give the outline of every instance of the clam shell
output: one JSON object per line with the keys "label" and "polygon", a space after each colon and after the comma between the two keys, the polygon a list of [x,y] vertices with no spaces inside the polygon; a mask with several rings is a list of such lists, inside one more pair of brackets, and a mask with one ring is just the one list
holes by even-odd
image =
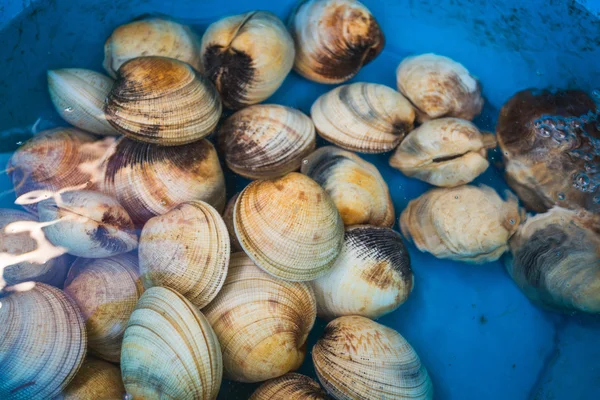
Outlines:
{"label": "clam shell", "polygon": [[249,400],[328,400],[329,398],[326,393],[319,385],[319,384],[307,376],[296,373],[289,373],[278,378],[270,380],[261,385],[252,395]]}
{"label": "clam shell", "polygon": [[227,274],[230,252],[230,242],[226,226],[218,212],[208,204],[200,201],[192,201],[181,204],[165,214],[150,219],[143,228],[140,238],[139,253],[140,269],[145,287],[162,286],[172,288],[185,297],[198,308],[204,307],[215,297],[223,285]]}
{"label": "clam shell", "polygon": [[338,87],[319,97],[311,108],[311,115],[318,134],[334,144],[347,150],[365,153],[383,153],[394,149],[408,132],[412,131],[415,113],[411,104],[401,94],[386,86],[372,83],[354,83]]}
{"label": "clam shell", "polygon": [[290,19],[289,28],[296,45],[296,54],[294,66],[295,71],[306,78],[317,82],[329,84],[341,83],[350,79],[364,66],[377,57],[384,47],[385,38],[376,20],[367,8],[359,2],[354,0],[305,0],[299,4]]}
{"label": "clam shell", "polygon": [[323,335],[313,348],[312,355],[317,375],[322,385],[332,397],[338,400],[367,399],[433,399],[433,387],[426,368],[422,364],[417,353],[399,333],[392,329],[360,316],[345,316],[334,320],[328,324]]}
{"label": "clam shell", "polygon": [[201,56],[206,76],[214,83],[221,95],[224,105],[231,109],[239,109],[245,106],[261,102],[271,96],[281,85],[292,68],[295,54],[294,42],[286,27],[276,15],[263,11],[253,11],[247,13],[226,17],[210,25],[203,36]]}
{"label": "clam shell", "polygon": [[345,225],[367,224],[391,227],[394,223],[394,209],[387,185],[375,166],[367,162],[353,153],[330,146],[326,146],[319,149],[310,155],[302,166],[302,173],[313,179],[322,186],[331,197],[341,215]]}
{"label": "clam shell", "polygon": [[330,319],[346,315],[358,315],[376,319],[396,309],[405,302],[412,290],[414,282],[410,262],[410,257],[400,234],[389,228],[362,225],[346,228],[344,246],[340,255],[329,273],[316,280],[311,282],[317,301],[318,314],[321,318]]}
{"label": "clam shell", "polygon": [[314,324],[316,316],[316,305],[313,292],[307,284],[282,281],[269,275],[258,268],[245,253],[234,253],[231,257],[228,275],[223,288],[216,297],[203,311],[214,329],[219,340],[223,354],[224,371],[226,378],[242,382],[258,382],[280,376],[299,367],[305,358],[307,337]]}
{"label": "clam shell", "polygon": [[154,287],[147,290],[141,297],[129,321],[124,338],[121,359],[121,370],[124,384],[127,391],[134,399],[153,399],[160,398],[183,399],[216,399],[221,383],[223,370],[220,346],[213,330],[202,313],[181,295],[169,288]]}
{"label": "clam shell", "polygon": [[408,98],[418,109],[420,120],[425,120],[443,117],[453,117],[471,120],[481,112],[484,102],[481,93],[481,87],[477,79],[471,75],[463,65],[447,57],[430,53],[406,58],[400,64],[396,72],[398,90]]}
{"label": "clam shell", "polygon": [[114,30],[110,37],[106,41],[104,49],[104,60],[103,65],[105,69],[112,77],[116,78],[119,67],[128,60],[144,56],[161,56],[176,59],[189,64],[198,71],[201,71],[200,48],[201,48],[200,39],[190,28],[172,21],[159,18],[150,18],[129,23],[121,26]]}
{"label": "clam shell", "polygon": [[37,283],[31,290],[13,292],[2,298],[2,312],[0,312],[0,384],[0,398],[15,400],[39,400],[52,399],[66,387],[78,371],[85,357],[87,340],[83,319],[75,303],[60,290],[42,283]]}
{"label": "clam shell", "polygon": [[141,225],[154,216],[163,214],[182,202],[194,200],[202,200],[221,210],[225,203],[225,181],[216,151],[211,143],[206,140],[202,140],[182,146],[168,147],[138,142],[124,138],[116,143],[106,161],[106,173],[103,190],[117,199],[123,205],[137,225]]}
{"label": "clam shell", "polygon": [[192,69],[189,65],[174,59],[159,57],[141,57],[129,61],[122,65],[118,72],[118,76],[107,98],[105,109],[106,118],[120,133],[139,141],[167,146],[176,146],[196,141],[205,137],[211,133],[218,123],[222,109],[219,95],[212,83]]}
{"label": "clam shell", "polygon": [[224,222],[227,228],[230,239],[231,246],[232,252],[239,252],[243,250],[236,236],[235,232],[233,219],[234,211],[235,204],[240,193],[236,193],[228,202],[224,211],[222,215]]}
{"label": "clam shell", "polygon": [[465,185],[454,188],[432,189],[416,199],[411,201],[401,215],[400,222],[403,235],[413,242],[419,250],[431,253],[436,257],[480,264],[497,260],[508,248],[508,241],[514,233],[523,219],[522,212],[514,195],[508,193],[508,198],[505,202],[493,189],[485,186],[477,187]]}
{"label": "clam shell", "polygon": [[68,253],[79,257],[96,258],[102,258],[128,252],[137,247],[137,239],[131,219],[125,210],[117,201],[110,197],[97,192],[87,191],[65,192],[57,198],[50,198],[39,203],[38,210],[40,222],[54,222],[43,229],[49,241],[56,246],[64,247]]}
{"label": "clam shell", "polygon": [[51,70],[47,73],[49,93],[56,110],[64,120],[72,125],[89,132],[101,135],[118,135],[117,130],[110,125],[104,116],[104,102],[113,84],[112,79],[94,71],[83,69],[61,69],[57,70]]}
{"label": "clam shell", "polygon": [[219,130],[219,143],[224,155],[228,167],[236,173],[250,179],[268,179],[278,177],[299,169],[303,159],[315,149],[315,129],[311,119],[300,111],[288,107],[277,105],[254,105],[237,112],[226,120]]}
{"label": "clam shell", "polygon": [[495,147],[496,143],[493,135],[481,133],[474,124],[465,120],[454,118],[443,118],[425,122],[406,137],[398,147],[390,159],[390,165],[400,170],[406,176],[413,177],[440,187],[453,187],[469,183],[486,170],[489,165],[487,158],[487,148]]}
{"label": "clam shell", "polygon": [[327,193],[313,180],[299,173],[292,173],[274,180],[254,181],[241,192],[234,209],[234,226],[237,238],[244,250],[257,265],[267,272],[282,279],[293,281],[307,281],[315,279],[324,274],[330,269],[341,250],[343,239],[343,222],[333,202]]}
{"label": "clam shell", "polygon": [[90,353],[112,362],[119,362],[123,337],[127,322],[137,302],[143,291],[143,286],[139,276],[137,256],[130,254],[123,254],[109,258],[99,259],[92,259],[78,258],[72,265],[67,277],[64,290],[77,304],[81,311],[85,321]]}
{"label": "clam shell", "polygon": [[119,367],[107,362],[91,357],[86,358],[78,372],[65,390],[56,400],[116,400],[123,399],[125,395],[125,388],[124,388]]}

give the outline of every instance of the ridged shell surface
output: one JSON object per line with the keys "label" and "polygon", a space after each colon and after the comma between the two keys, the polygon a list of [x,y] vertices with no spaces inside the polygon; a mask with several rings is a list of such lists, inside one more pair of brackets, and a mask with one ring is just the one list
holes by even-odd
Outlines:
{"label": "ridged shell surface", "polygon": [[329,399],[325,391],[321,388],[317,382],[307,376],[296,373],[289,373],[281,377],[267,381],[258,388],[252,395],[249,400],[325,400]]}
{"label": "ridged shell surface", "polygon": [[232,252],[239,252],[243,251],[243,250],[236,236],[235,232],[233,219],[234,213],[235,204],[240,193],[237,193],[228,201],[222,216],[228,231],[230,238]]}
{"label": "ridged shell surface", "polygon": [[91,357],[87,357],[78,372],[62,394],[57,397],[56,400],[116,400],[123,399],[126,393],[123,384],[119,367],[105,361]]}

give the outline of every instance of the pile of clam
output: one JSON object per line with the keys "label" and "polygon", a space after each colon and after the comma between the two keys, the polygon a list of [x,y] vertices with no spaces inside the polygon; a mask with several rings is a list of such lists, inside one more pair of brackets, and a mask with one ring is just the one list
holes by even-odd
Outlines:
{"label": "pile of clam", "polygon": [[[397,69],[397,89],[374,83],[358,82],[337,86],[314,101],[309,114],[280,104],[258,104],[272,96],[292,69],[311,81],[332,84],[345,83],[383,50],[384,36],[370,10],[355,0],[305,0],[295,9],[287,27],[276,15],[261,10],[227,17],[210,25],[201,39],[190,28],[164,18],[142,19],[117,28],[106,41],[104,67],[109,76],[80,68],[48,71],[49,94],[59,114],[74,127],[57,128],[34,136],[13,154],[8,166],[18,203],[25,211],[0,209],[3,278],[0,282],[0,399],[156,399],[216,399],[223,379],[249,383],[263,382],[251,399],[432,399],[433,385],[415,350],[398,332],[373,321],[399,308],[408,298],[416,282],[402,234],[392,229],[397,219],[388,187],[378,169],[355,153],[391,153],[390,165],[405,174],[438,187],[409,202],[399,218],[400,231],[420,250],[443,258],[479,264],[497,260],[510,249],[508,272],[531,299],[555,309],[600,312],[600,278],[597,261],[600,250],[598,200],[588,183],[586,190],[568,185],[569,175],[598,164],[600,135],[575,117],[581,110],[598,109],[585,94],[520,93],[503,108],[498,127],[498,141],[505,154],[508,181],[529,209],[551,212],[526,219],[515,195],[508,193],[504,199],[489,187],[468,185],[489,167],[487,150],[496,147],[496,135],[481,131],[470,121],[482,111],[481,85],[463,65],[443,56],[428,54],[405,58]],[[221,160],[230,171],[253,181],[228,199]],[[567,118],[572,127],[561,142],[552,141],[547,114]],[[306,342],[318,316],[330,322],[311,351]],[[296,373],[309,351],[319,381]],[[317,134],[331,144],[317,149]],[[581,147],[580,158],[573,158],[574,143]],[[47,256],[28,257],[43,247]],[[226,118],[223,109],[235,111]]]}

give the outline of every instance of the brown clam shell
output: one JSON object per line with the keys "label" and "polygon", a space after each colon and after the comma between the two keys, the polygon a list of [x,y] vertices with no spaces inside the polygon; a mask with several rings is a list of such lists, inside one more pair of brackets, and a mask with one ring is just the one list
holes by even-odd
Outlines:
{"label": "brown clam shell", "polygon": [[280,377],[268,381],[261,385],[252,395],[249,400],[326,400],[330,399],[325,391],[320,386],[317,382],[307,376],[296,373],[289,373]]}
{"label": "brown clam shell", "polygon": [[61,395],[59,395],[55,400],[116,400],[123,399],[125,395],[125,389],[123,384],[119,367],[105,361],[87,356],[77,374]]}

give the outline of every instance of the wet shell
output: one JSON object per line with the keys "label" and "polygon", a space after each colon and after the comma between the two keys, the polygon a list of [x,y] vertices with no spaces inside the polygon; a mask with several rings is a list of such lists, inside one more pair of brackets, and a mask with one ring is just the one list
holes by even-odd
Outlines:
{"label": "wet shell", "polygon": [[303,159],[315,149],[315,129],[311,119],[300,111],[288,107],[277,105],[255,105],[237,112],[226,120],[219,130],[219,142],[224,154],[227,165],[234,172],[250,179],[268,179],[278,177],[299,169]]}
{"label": "wet shell", "polygon": [[343,241],[343,222],[333,202],[327,193],[313,180],[299,173],[291,173],[279,179],[253,182],[244,189],[237,200],[234,212],[234,226],[237,238],[244,250],[260,268],[279,278],[292,281],[308,281],[318,278],[329,270],[340,253]]}
{"label": "wet shell", "polygon": [[159,398],[182,399],[216,399],[221,383],[223,368],[220,348],[216,335],[202,313],[181,295],[169,288],[153,287],[144,293],[137,304],[126,329],[121,358],[121,369],[123,380],[127,392],[134,399],[155,399]]}
{"label": "wet shell", "polygon": [[236,236],[234,226],[233,220],[234,210],[235,204],[240,193],[236,193],[228,202],[226,206],[225,210],[222,215],[224,222],[227,228],[230,239],[232,252],[239,252],[243,250]]}
{"label": "wet shell", "polygon": [[281,377],[267,381],[258,388],[252,395],[249,400],[325,400],[329,399],[325,391],[319,386],[319,384],[307,376],[296,373],[289,373]]}
{"label": "wet shell", "polygon": [[509,193],[506,202],[492,189],[488,187],[461,186],[456,188],[434,189],[411,201],[401,215],[400,222],[403,235],[413,241],[419,250],[431,253],[436,257],[480,264],[497,260],[508,248],[508,241],[514,233],[523,219],[515,196]]}
{"label": "wet shell", "polygon": [[0,398],[14,400],[41,400],[52,399],[66,387],[78,371],[85,357],[87,339],[83,319],[75,303],[59,289],[38,282],[33,289],[26,291],[14,292],[2,298],[2,308],[0,314],[0,376]]}
{"label": "wet shell", "polygon": [[115,199],[99,193],[90,191],[65,192],[57,198],[50,198],[39,203],[38,210],[40,222],[56,222],[45,227],[44,231],[49,241],[56,246],[64,247],[68,253],[79,257],[94,258],[102,258],[128,252],[137,247],[137,239],[131,219],[125,210]]}
{"label": "wet shell", "polygon": [[481,87],[477,79],[473,77],[463,65],[449,58],[430,53],[406,58],[400,64],[396,72],[398,90],[408,98],[418,109],[420,120],[425,120],[443,117],[453,117],[471,120],[481,112],[484,102],[481,93]]}
{"label": "wet shell", "polygon": [[56,400],[116,400],[123,399],[125,392],[119,367],[107,362],[91,357],[86,358],[78,372],[69,385]]}
{"label": "wet shell", "polygon": [[407,299],[413,288],[413,275],[410,264],[410,257],[400,234],[389,228],[362,225],[347,228],[343,250],[329,273],[311,283],[317,302],[319,316],[325,319],[331,319],[345,315],[358,315],[376,319],[398,308]]}
{"label": "wet shell", "polygon": [[106,71],[113,77],[117,78],[117,72],[121,65],[131,59],[146,56],[161,56],[176,59],[187,63],[197,70],[201,72],[200,49],[200,38],[188,27],[169,20],[157,18],[151,18],[128,23],[117,28],[106,41],[104,49],[105,56],[103,64]]}
{"label": "wet shell", "polygon": [[124,138],[116,143],[106,161],[106,174],[103,190],[117,199],[123,205],[137,225],[141,225],[154,216],[163,214],[182,202],[194,200],[202,200],[221,210],[225,203],[225,181],[216,151],[211,143],[206,140],[202,140],[182,146],[167,147],[138,142]]}
{"label": "wet shell", "polygon": [[311,115],[316,129],[320,136],[342,148],[363,153],[381,153],[393,150],[413,127],[415,112],[409,101],[400,94],[387,86],[369,83],[355,83],[341,86],[319,97],[311,109]]}
{"label": "wet shell", "polygon": [[577,212],[556,207],[548,212],[531,217],[521,226],[510,242],[512,257],[507,257],[506,267],[510,275],[521,289],[533,302],[551,309],[566,312],[580,311],[595,314],[600,313],[600,234],[600,217],[586,212]]}
{"label": "wet shell", "polygon": [[312,354],[316,372],[320,382],[330,395],[337,400],[370,399],[433,399],[433,387],[427,371],[413,348],[399,333],[392,329],[360,316],[346,316],[336,319],[328,324],[323,335],[313,348]]}
{"label": "wet shell", "polygon": [[212,83],[192,69],[189,65],[173,59],[158,57],[141,57],[129,61],[122,65],[118,72],[119,75],[108,96],[105,111],[106,117],[110,124],[123,134],[135,140],[166,146],[176,146],[196,141],[210,134],[218,123],[222,109],[219,95]]}
{"label": "wet shell", "polygon": [[127,322],[137,302],[143,291],[143,287],[139,275],[137,257],[131,254],[124,254],[108,258],[100,259],[91,259],[79,258],[73,263],[66,280],[64,290],[78,305],[85,320],[90,353],[112,362],[119,362],[123,337]]}
{"label": "wet shell", "polygon": [[305,357],[307,337],[314,324],[316,316],[316,305],[313,292],[307,284],[287,282],[273,277],[259,269],[245,253],[234,253],[231,258],[228,275],[224,286],[217,296],[203,311],[217,334],[222,349],[225,375],[229,379],[244,382],[258,382],[277,377],[296,369],[301,365]]}
{"label": "wet shell", "polygon": [[584,92],[575,90],[554,92],[525,90],[516,94],[502,107],[497,126],[497,136],[506,166],[506,180],[522,201],[526,207],[534,211],[543,212],[556,205],[571,209],[585,209],[596,213],[600,211],[600,128],[597,119],[600,114],[600,107]]}
{"label": "wet shell", "polygon": [[113,84],[112,79],[94,71],[82,69],[61,69],[57,70],[50,70],[47,74],[50,97],[57,111],[63,119],[72,125],[89,132],[101,135],[118,135],[117,130],[110,125],[104,116],[104,102]]}
{"label": "wet shell", "polygon": [[350,79],[364,66],[377,57],[384,47],[385,38],[376,20],[367,8],[358,1],[350,0],[305,0],[299,4],[289,22],[289,28],[296,45],[296,54],[294,66],[295,71],[306,78],[317,82],[329,84],[341,83]]}
{"label": "wet shell", "polygon": [[202,38],[202,50],[201,55],[205,74],[215,85],[220,93],[225,106],[231,109],[239,109],[245,106],[261,102],[271,96],[280,86],[292,68],[295,54],[294,41],[285,26],[277,16],[269,12],[261,11],[255,11],[224,18],[210,25]]}
{"label": "wet shell", "polygon": [[199,308],[205,307],[217,294],[225,281],[228,268],[230,252],[230,242],[226,226],[218,212],[208,204],[200,201],[193,201],[181,204],[165,214],[150,219],[143,228],[140,238],[139,253],[140,269],[145,287],[162,286],[172,288],[184,296],[193,304]]}
{"label": "wet shell", "polygon": [[486,170],[489,165],[487,158],[487,149],[496,146],[495,136],[488,134],[482,134],[475,125],[468,121],[455,118],[442,118],[426,122],[410,133],[402,142],[390,159],[390,165],[400,170],[404,175],[422,180],[436,186],[445,187],[453,187],[469,183]]}
{"label": "wet shell", "polygon": [[324,188],[331,197],[340,213],[345,225],[367,224],[391,227],[394,223],[394,209],[387,185],[375,166],[367,162],[353,153],[330,146],[326,146],[319,149],[310,155],[302,166],[302,173],[313,179]]}

